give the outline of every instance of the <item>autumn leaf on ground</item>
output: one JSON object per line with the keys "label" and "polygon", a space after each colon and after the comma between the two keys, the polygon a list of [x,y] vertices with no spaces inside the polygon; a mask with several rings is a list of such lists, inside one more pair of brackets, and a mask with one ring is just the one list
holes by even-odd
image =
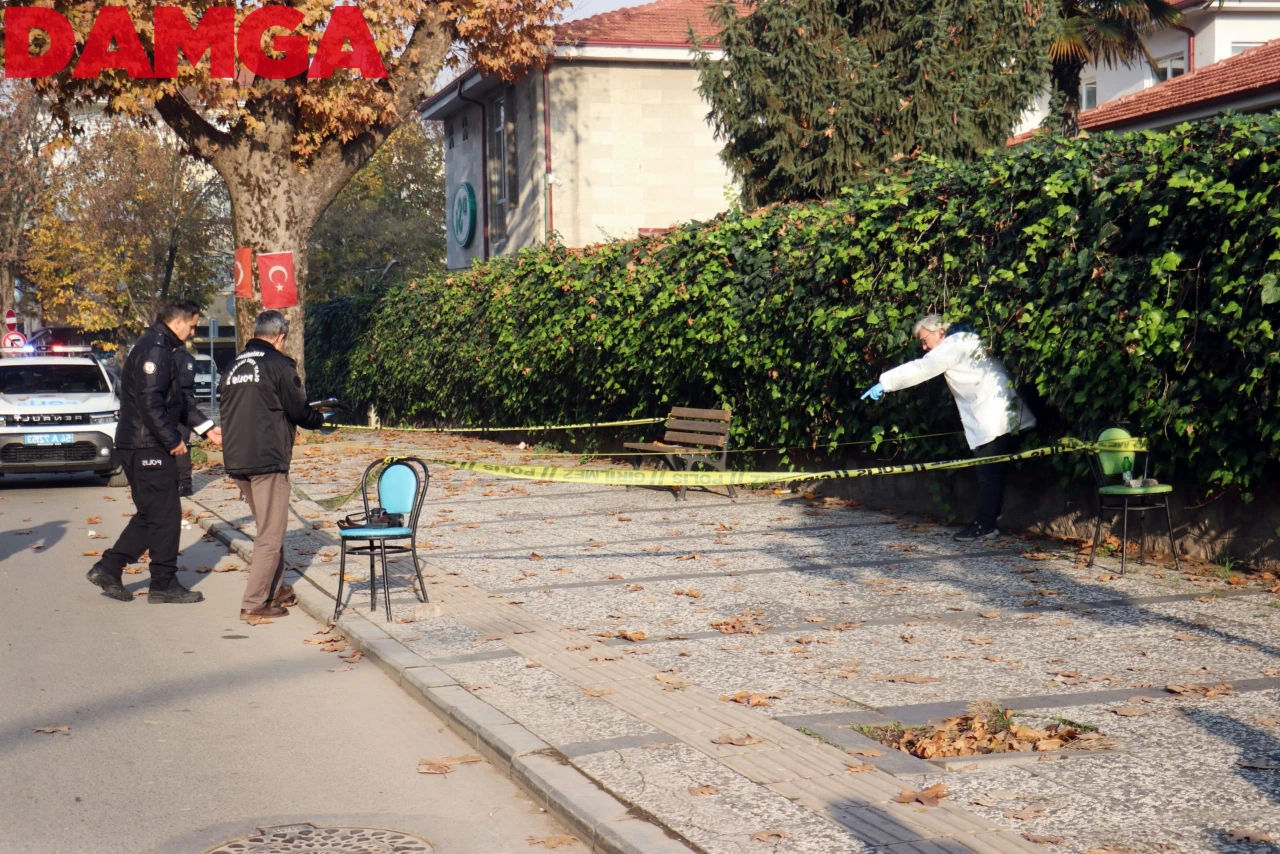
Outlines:
{"label": "autumn leaf on ground", "polygon": [[599,697],[610,694],[612,693],[611,689],[606,687],[604,688],[593,688],[589,687],[584,689],[584,693],[588,696],[593,697]]}
{"label": "autumn leaf on ground", "polygon": [[873,748],[858,748],[856,749],[850,749],[846,751],[848,754],[866,757],[879,757],[884,755],[883,751]]}
{"label": "autumn leaf on ground", "polygon": [[541,845],[547,848],[553,849],[558,847],[574,845],[578,840],[572,837],[563,836],[545,837],[539,837],[529,836],[529,844],[532,846]]}
{"label": "autumn leaf on ground", "polygon": [[1267,833],[1256,831],[1241,827],[1236,827],[1227,832],[1231,841],[1238,842],[1264,843],[1273,842],[1273,838]]}
{"label": "autumn leaf on ground", "polygon": [[735,735],[731,733],[726,733],[711,740],[713,744],[737,746],[746,746],[761,743],[762,739],[748,734],[744,735]]}
{"label": "autumn leaf on ground", "polygon": [[1122,717],[1136,717],[1154,713],[1157,709],[1141,707],[1131,704],[1123,704],[1123,705],[1109,709],[1113,713]]}
{"label": "autumn leaf on ground", "polygon": [[1004,817],[1024,821],[1029,821],[1047,817],[1049,815],[1045,810],[1043,806],[1035,805],[1019,810],[1009,810],[1004,812]]}
{"label": "autumn leaf on ground", "polygon": [[939,800],[951,796],[945,784],[939,783],[918,792],[910,790],[904,790],[897,796],[893,798],[894,802],[908,804],[917,802],[929,807],[936,806]]}
{"label": "autumn leaf on ground", "polygon": [[87,550],[83,552],[83,556],[101,556],[103,552],[95,550]]}
{"label": "autumn leaf on ground", "polygon": [[534,552],[529,555],[529,560],[534,561],[541,561],[545,559],[540,555]]}
{"label": "autumn leaf on ground", "polygon": [[1022,834],[1024,838],[1033,843],[1040,844],[1050,844],[1055,845],[1060,844],[1065,841],[1064,837],[1036,834],[1027,832]]}
{"label": "autumn leaf on ground", "polygon": [[773,843],[788,838],[788,834],[784,831],[780,830],[770,830],[766,831],[762,831],[751,834],[751,839],[758,842]]}
{"label": "autumn leaf on ground", "polygon": [[877,766],[869,763],[863,763],[861,764],[846,764],[846,771],[857,773],[875,771]]}
{"label": "autumn leaf on ground", "polygon": [[51,726],[35,728],[31,732],[42,734],[70,733],[70,726]]}
{"label": "autumn leaf on ground", "polygon": [[456,765],[474,763],[483,761],[481,756],[472,754],[454,757],[450,756],[432,759],[426,759],[420,760],[417,771],[423,774],[446,774],[451,772]]}
{"label": "autumn leaf on ground", "polygon": [[92,525],[102,524],[102,516],[91,516],[86,519],[87,524]]}
{"label": "autumn leaf on ground", "polygon": [[696,560],[700,558],[699,554],[695,552],[690,552],[688,554],[676,557],[675,560],[680,561]]}
{"label": "autumn leaf on ground", "polygon": [[936,683],[940,681],[938,678],[923,675],[913,674],[887,675],[873,674],[867,677],[871,681],[885,681],[895,683],[901,682],[911,684],[921,684]]}
{"label": "autumn leaf on ground", "polygon": [[987,619],[993,619],[1001,617],[1001,612],[995,611],[988,611],[986,612],[979,612],[979,617]]}
{"label": "autumn leaf on ground", "polygon": [[993,638],[982,636],[971,636],[964,639],[971,644],[980,645],[988,645],[993,643]]}
{"label": "autumn leaf on ground", "polygon": [[502,635],[487,635],[476,639],[475,643],[484,643],[503,640],[504,636]]}
{"label": "autumn leaf on ground", "polygon": [[1274,726],[1280,726],[1280,717],[1275,717],[1261,718],[1262,717],[1254,719],[1256,724],[1269,727]]}
{"label": "autumn leaf on ground", "polygon": [[721,695],[721,701],[733,702],[753,707],[761,707],[768,706],[768,696],[746,691],[739,691],[732,695]]}
{"label": "autumn leaf on ground", "polygon": [[1166,690],[1184,697],[1199,699],[1213,699],[1225,696],[1231,696],[1235,694],[1230,684],[1224,683],[1213,685],[1188,684],[1166,685]]}
{"label": "autumn leaf on ground", "polygon": [[1237,766],[1242,768],[1256,770],[1280,770],[1280,762],[1252,761],[1237,761]]}
{"label": "autumn leaf on ground", "polygon": [[709,784],[696,787],[689,787],[688,791],[691,795],[698,796],[702,796],[718,794],[721,790],[717,787]]}
{"label": "autumn leaf on ground", "polygon": [[638,630],[633,631],[627,630],[619,630],[616,635],[619,638],[634,642],[645,641],[648,637],[646,632]]}
{"label": "autumn leaf on ground", "polygon": [[690,683],[675,674],[669,673],[657,673],[654,678],[663,684],[667,689],[674,690],[688,687]]}
{"label": "autumn leaf on ground", "polygon": [[250,617],[245,620],[248,625],[255,626],[270,624],[274,622],[273,618],[265,617]]}

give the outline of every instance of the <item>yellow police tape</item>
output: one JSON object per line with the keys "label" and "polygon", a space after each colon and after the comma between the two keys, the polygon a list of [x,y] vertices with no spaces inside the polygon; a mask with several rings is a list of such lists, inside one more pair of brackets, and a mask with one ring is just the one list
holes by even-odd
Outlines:
{"label": "yellow police tape", "polygon": [[384,430],[408,432],[443,433],[480,433],[545,431],[578,429],[598,427],[630,426],[666,422],[666,418],[658,417],[604,422],[597,422],[563,425],[546,425],[511,427],[476,427],[442,428],[384,427],[377,428],[360,425],[332,425],[340,429],[363,430]]}
{"label": "yellow police tape", "polygon": [[1087,443],[1065,438],[1054,446],[1038,448],[1013,454],[901,465],[809,472],[801,471],[779,472],[627,470],[500,464],[431,457],[423,457],[426,461],[462,470],[521,479],[569,483],[665,487],[698,486],[749,486],[807,480],[825,480],[958,469],[996,463],[1030,459],[1080,451],[1142,452],[1146,450],[1145,439],[1126,439]]}
{"label": "yellow police tape", "polygon": [[[809,472],[804,471],[774,472],[634,470],[576,468],[490,463],[434,457],[419,457],[424,461],[461,470],[521,479],[565,483],[658,487],[757,486],[766,484],[813,480],[826,480],[959,469],[989,464],[1031,459],[1072,452],[1146,452],[1146,438],[1135,438],[1085,442],[1065,437],[1055,445],[1011,454],[912,464]],[[336,509],[360,492],[359,486],[345,495],[313,501],[326,509]],[[410,455],[395,455],[384,457],[384,464],[389,465]],[[295,487],[295,494],[307,498]]]}

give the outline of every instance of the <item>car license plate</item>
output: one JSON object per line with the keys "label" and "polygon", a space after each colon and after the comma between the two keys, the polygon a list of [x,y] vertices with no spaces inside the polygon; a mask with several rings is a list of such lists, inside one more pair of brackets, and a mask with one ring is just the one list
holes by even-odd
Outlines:
{"label": "car license plate", "polygon": [[74,434],[66,433],[43,433],[39,434],[28,434],[24,435],[24,444],[29,445],[54,445],[73,444],[75,440]]}

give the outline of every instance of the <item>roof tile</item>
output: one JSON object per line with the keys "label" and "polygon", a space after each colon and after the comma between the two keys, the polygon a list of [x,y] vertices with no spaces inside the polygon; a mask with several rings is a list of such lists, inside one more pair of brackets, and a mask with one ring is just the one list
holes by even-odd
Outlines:
{"label": "roof tile", "polygon": [[557,27],[556,42],[562,44],[679,46],[689,44],[689,30],[691,25],[699,40],[706,46],[715,48],[719,29],[709,18],[710,3],[705,0],[658,0],[645,5],[620,9],[565,23]]}

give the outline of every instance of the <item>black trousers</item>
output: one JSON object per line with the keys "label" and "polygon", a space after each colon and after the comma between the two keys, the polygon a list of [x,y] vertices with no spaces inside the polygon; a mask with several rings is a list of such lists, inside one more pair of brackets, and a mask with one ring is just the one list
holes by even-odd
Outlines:
{"label": "black trousers", "polygon": [[[1002,508],[1005,491],[1008,463],[995,463],[975,467],[979,486],[978,507],[975,521],[984,528],[995,528]],[[1019,443],[1018,438],[1011,434],[1005,434],[972,450],[975,457],[997,456],[1014,453]]]}
{"label": "black trousers", "polygon": [[[192,474],[193,470],[190,449],[186,453],[174,458],[177,464],[178,480],[179,487],[193,487]],[[179,432],[185,442],[189,447],[193,432],[185,427],[180,427]]]}
{"label": "black trousers", "polygon": [[119,579],[125,566],[136,561],[145,551],[150,553],[150,590],[167,590],[176,575],[181,527],[181,507],[178,495],[178,473],[176,459],[163,449],[119,450],[122,466],[131,488],[136,511],[113,547],[104,553],[101,562],[103,568]]}

